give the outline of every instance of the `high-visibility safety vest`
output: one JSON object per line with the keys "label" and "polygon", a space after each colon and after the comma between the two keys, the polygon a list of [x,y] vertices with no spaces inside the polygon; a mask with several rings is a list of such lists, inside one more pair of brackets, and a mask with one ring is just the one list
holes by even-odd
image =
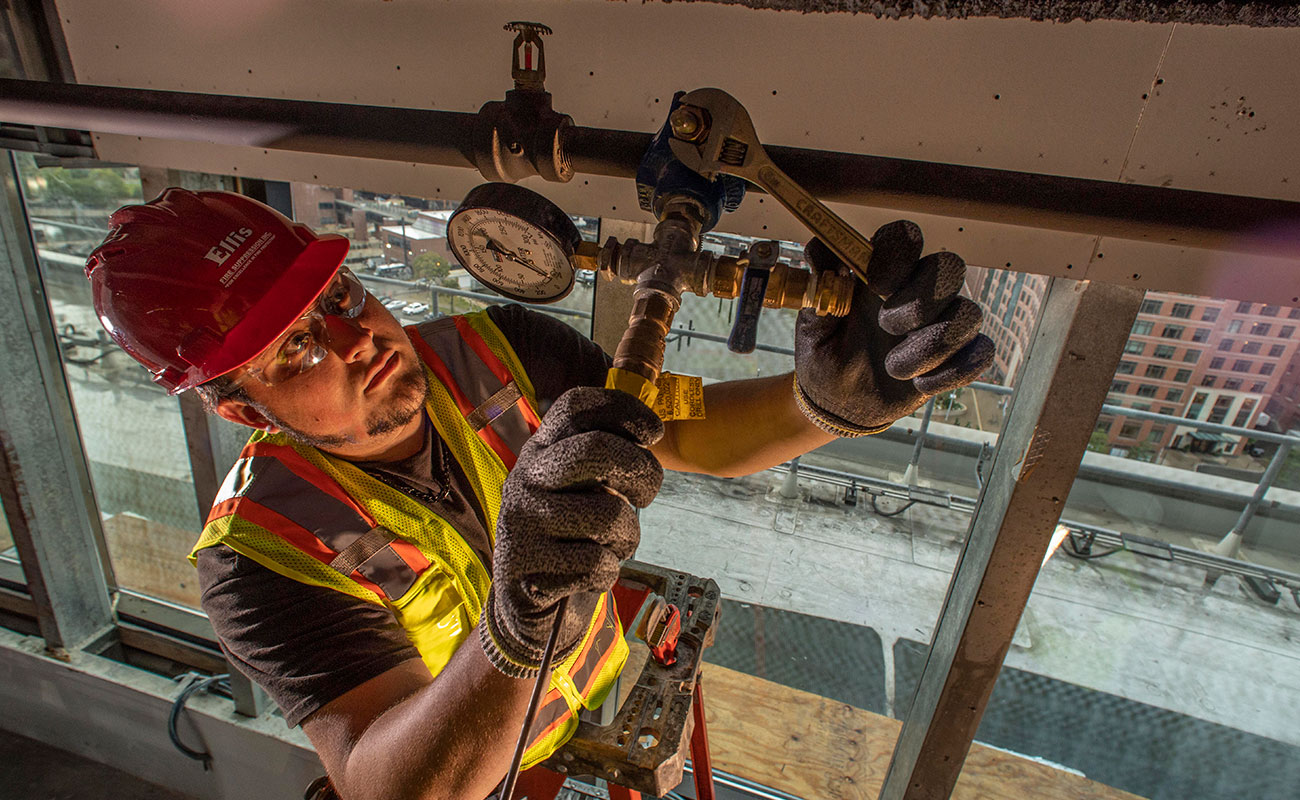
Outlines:
{"label": "high-visibility safety vest", "polygon": [[[222,543],[278,573],[306,584],[327,587],[391,609],[433,675],[437,675],[477,625],[491,585],[488,571],[461,534],[425,506],[345,461],[290,440],[285,434],[253,433],[221,488],[201,536],[189,557],[193,563],[199,550]],[[484,311],[406,328],[425,367],[431,390],[426,409],[436,429],[463,470],[486,515],[488,535],[494,538],[503,482],[521,447],[539,424],[534,391],[510,344]],[[600,599],[580,647],[555,668],[531,731],[524,767],[544,760],[574,733],[580,708],[596,709],[604,701],[627,658],[628,650],[610,592]]]}

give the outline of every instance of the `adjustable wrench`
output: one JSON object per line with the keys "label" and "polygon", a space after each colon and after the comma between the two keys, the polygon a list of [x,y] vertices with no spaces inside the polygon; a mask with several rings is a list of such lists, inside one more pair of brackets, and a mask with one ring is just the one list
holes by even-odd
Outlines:
{"label": "adjustable wrench", "polygon": [[759,141],[748,113],[734,97],[719,89],[705,88],[687,93],[669,119],[673,137],[669,145],[677,159],[706,178],[722,173],[742,178],[764,189],[781,203],[848,265],[861,280],[867,281],[867,266],[872,250],[870,242],[833,212],[803,189],[772,163]]}

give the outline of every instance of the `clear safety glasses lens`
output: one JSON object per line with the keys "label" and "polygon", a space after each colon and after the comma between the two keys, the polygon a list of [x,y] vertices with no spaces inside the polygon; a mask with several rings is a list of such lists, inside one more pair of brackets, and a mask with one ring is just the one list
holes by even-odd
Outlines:
{"label": "clear safety glasses lens", "polygon": [[274,355],[260,364],[246,368],[245,374],[267,385],[273,386],[293,378],[324,360],[327,354],[326,347],[330,341],[325,316],[335,316],[349,320],[357,318],[364,310],[367,294],[363,285],[349,269],[342,268],[328,287],[318,296],[316,305],[282,336]]}
{"label": "clear safety glasses lens", "polygon": [[335,279],[318,299],[318,307],[323,314],[337,316],[348,319],[354,319],[362,313],[366,299],[366,290],[357,277],[348,268],[341,268]]}

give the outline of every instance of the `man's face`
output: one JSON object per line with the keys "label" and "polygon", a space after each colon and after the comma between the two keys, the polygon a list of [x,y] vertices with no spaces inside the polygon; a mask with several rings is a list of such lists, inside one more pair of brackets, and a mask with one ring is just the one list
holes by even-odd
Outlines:
{"label": "man's face", "polygon": [[[395,318],[368,294],[360,314],[351,319],[326,314],[323,319],[328,341],[322,343],[324,357],[300,373],[270,386],[255,378],[242,383],[250,401],[235,410],[240,418],[232,417],[230,405],[241,401],[222,400],[217,412],[224,417],[257,427],[274,426],[300,441],[340,456],[359,460],[378,457],[420,431],[423,422],[419,418],[428,390],[424,371],[407,336]],[[286,340],[283,336],[267,351],[273,353]]]}

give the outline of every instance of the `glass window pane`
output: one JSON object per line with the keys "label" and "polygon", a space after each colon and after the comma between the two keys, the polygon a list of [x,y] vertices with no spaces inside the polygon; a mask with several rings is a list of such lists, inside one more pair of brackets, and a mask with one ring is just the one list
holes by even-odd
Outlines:
{"label": "glass window pane", "polygon": [[[970,267],[965,292],[985,308],[985,332],[998,344],[997,360],[981,385],[937,398],[918,462],[911,461],[924,408],[876,436],[837,440],[801,458],[795,476],[783,468],[733,480],[669,472],[658,500],[642,513],[642,542],[637,557],[716,578],[726,602],[716,645],[704,654],[712,663],[882,715],[904,718],[909,695],[904,682],[924,660],[928,641],[963,540],[973,502],[988,466],[1007,409],[1008,389],[1019,377],[1047,281],[1040,276]],[[791,370],[795,311],[763,310],[756,353],[740,357],[724,348],[734,312],[732,301],[686,296],[677,315],[665,365],[674,372],[705,376],[706,381],[781,374]],[[710,234],[705,246],[738,255],[751,239]],[[950,500],[950,506],[907,500],[909,487]],[[802,246],[782,242],[782,259],[798,260]]]}
{"label": "glass window pane", "polygon": [[6,558],[17,559],[18,555],[13,540],[9,526],[7,516],[5,516],[2,501],[0,501],[0,558]]}
{"label": "glass window pane", "polygon": [[[507,301],[478,282],[461,267],[449,249],[446,236],[447,224],[458,205],[455,201],[385,194],[361,189],[295,183],[290,184],[295,217],[318,232],[345,235],[351,242],[345,263],[360,277],[364,285],[404,324],[477,310]],[[556,317],[589,336],[595,274],[580,269],[570,294],[554,304],[531,306],[536,310]],[[598,219],[577,216],[571,217],[583,239],[596,241]]]}
{"label": "glass window pane", "polygon": [[[1074,530],[1042,569],[978,732],[976,740],[1076,770],[1093,779],[1146,798],[1227,800],[1291,796],[1300,777],[1300,683],[1296,680],[1300,643],[1276,632],[1295,628],[1300,553],[1295,534],[1300,518],[1300,455],[1293,451],[1274,486],[1239,538],[1229,536],[1279,447],[1258,437],[1296,427],[1297,409],[1277,375],[1257,381],[1223,373],[1224,361],[1217,359],[1159,382],[1166,419],[1136,418],[1123,412],[1141,407],[1131,396],[1113,396],[1098,426],[1062,516]],[[1172,301],[1217,311],[1218,322],[1207,346],[1215,350],[1234,320],[1249,328],[1250,303],[1153,292],[1169,308]],[[1286,339],[1281,355],[1264,360],[1268,369],[1291,362],[1300,343]],[[1232,558],[1223,572],[1208,572],[1202,559],[1210,551]],[[1241,427],[1241,432],[1223,433],[1195,427],[1193,420]],[[1128,356],[1141,372],[1154,359]],[[1269,580],[1247,581],[1263,571]]]}
{"label": "glass window pane", "polygon": [[199,534],[200,521],[177,401],[152,383],[147,372],[109,340],[93,313],[89,284],[83,272],[86,255],[105,237],[109,213],[125,203],[139,202],[142,195],[138,169],[121,167],[78,169],[37,166],[32,155],[19,154],[20,179],[68,381],[99,506],[105,538],[119,587],[197,607],[198,589],[193,570],[184,559]]}

